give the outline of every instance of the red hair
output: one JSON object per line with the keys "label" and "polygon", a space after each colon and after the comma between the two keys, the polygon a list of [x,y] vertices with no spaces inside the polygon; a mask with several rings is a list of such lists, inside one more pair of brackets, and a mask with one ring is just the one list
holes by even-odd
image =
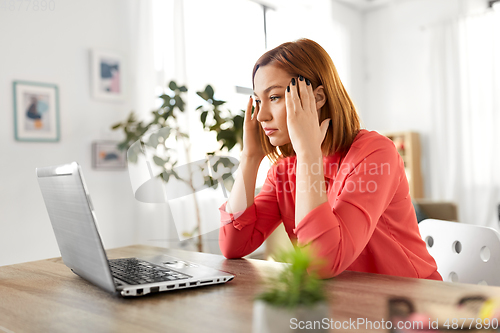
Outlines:
{"label": "red hair", "polygon": [[[360,121],[354,105],[343,85],[331,58],[325,50],[317,43],[308,39],[300,39],[293,42],[287,42],[263,54],[257,61],[253,69],[252,83],[258,69],[269,64],[274,65],[297,77],[301,75],[311,81],[313,89],[323,85],[326,101],[319,115],[319,123],[328,118],[332,120],[329,126],[324,140],[321,146],[323,155],[329,155],[339,152],[344,152],[349,149],[360,128]],[[296,155],[291,143],[277,147],[272,145],[262,129],[260,128],[261,141],[266,155],[275,163],[281,158]]]}

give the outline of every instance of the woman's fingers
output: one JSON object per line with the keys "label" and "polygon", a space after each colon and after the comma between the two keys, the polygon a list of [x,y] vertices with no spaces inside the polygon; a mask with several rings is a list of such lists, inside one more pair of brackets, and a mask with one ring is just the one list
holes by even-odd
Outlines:
{"label": "woman's fingers", "polygon": [[[290,90],[287,96],[290,100],[290,105],[293,106],[293,111],[296,112],[301,111],[305,111],[309,113],[312,113],[316,111],[316,105],[315,100],[314,93],[311,82],[307,79],[300,76],[297,78],[292,78],[289,86]],[[289,109],[287,103],[287,110]]]}
{"label": "woman's fingers", "polygon": [[246,112],[245,113],[244,120],[248,122],[253,120],[256,119],[257,115],[259,111],[259,103],[256,103],[256,106],[252,115],[253,101],[253,99],[251,95],[250,97],[247,106]]}
{"label": "woman's fingers", "polygon": [[312,86],[312,85],[309,79],[299,76],[299,85],[302,104],[304,110],[309,112],[310,113],[315,113],[316,111],[316,103],[314,93]]}
{"label": "woman's fingers", "polygon": [[245,121],[248,121],[252,119],[252,113],[253,99],[251,95],[248,102],[245,114]]}
{"label": "woman's fingers", "polygon": [[306,79],[301,76],[299,76],[298,83],[298,87],[300,90],[300,97],[301,101],[302,109],[307,112],[311,112],[310,107],[310,92],[306,83]]}
{"label": "woman's fingers", "polygon": [[285,101],[286,107],[287,117],[290,117],[294,112],[295,114],[295,108],[292,95],[291,92],[292,91],[291,84],[288,86],[287,87],[285,93]]}
{"label": "woman's fingers", "polygon": [[301,97],[299,94],[299,86],[298,79],[294,78],[293,77],[289,85],[290,89],[289,95],[290,99],[290,103],[292,112],[299,112],[303,109],[302,104]]}
{"label": "woman's fingers", "polygon": [[316,104],[316,100],[311,82],[307,79],[306,80],[306,86],[309,93],[309,99],[310,109],[311,113],[317,114]]}
{"label": "woman's fingers", "polygon": [[257,119],[257,116],[260,110],[260,103],[256,103],[256,108],[255,106],[253,117],[252,115],[252,120],[255,119]]}

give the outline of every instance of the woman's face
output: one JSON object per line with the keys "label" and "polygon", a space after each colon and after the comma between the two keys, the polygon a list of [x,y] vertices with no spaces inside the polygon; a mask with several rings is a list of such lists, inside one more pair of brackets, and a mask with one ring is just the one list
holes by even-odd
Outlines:
{"label": "woman's face", "polygon": [[269,64],[258,68],[254,78],[254,92],[256,103],[259,103],[260,110],[257,115],[257,119],[260,123],[273,146],[281,146],[291,142],[288,134],[285,97],[286,89],[290,82],[293,76],[285,71],[272,64]]}

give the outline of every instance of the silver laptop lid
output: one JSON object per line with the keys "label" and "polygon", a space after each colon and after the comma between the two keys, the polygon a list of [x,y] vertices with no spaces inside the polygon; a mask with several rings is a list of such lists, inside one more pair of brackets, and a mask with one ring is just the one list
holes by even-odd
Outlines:
{"label": "silver laptop lid", "polygon": [[36,170],[38,181],[61,254],[64,263],[78,275],[110,292],[115,292],[116,288],[111,273],[107,258],[96,224],[96,220],[88,192],[78,163],[74,162],[69,164],[38,168]]}

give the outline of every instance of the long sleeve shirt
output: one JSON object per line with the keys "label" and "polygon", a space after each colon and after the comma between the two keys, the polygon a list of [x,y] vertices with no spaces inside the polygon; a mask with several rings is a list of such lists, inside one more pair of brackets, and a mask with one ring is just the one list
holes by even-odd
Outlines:
{"label": "long sleeve shirt", "polygon": [[346,270],[384,274],[398,276],[441,280],[435,261],[427,250],[425,242],[421,239],[414,209],[412,204],[403,162],[392,141],[374,131],[361,130],[346,153],[323,156],[323,167],[328,201],[313,209],[295,227],[295,205],[296,157],[283,158],[270,168],[261,191],[254,199],[254,203],[245,210],[231,214],[225,211],[227,202],[220,207],[221,223],[219,243],[223,255],[228,258],[238,258],[252,253],[282,222],[292,243],[310,244],[325,264],[317,273],[323,278],[333,277]]}

